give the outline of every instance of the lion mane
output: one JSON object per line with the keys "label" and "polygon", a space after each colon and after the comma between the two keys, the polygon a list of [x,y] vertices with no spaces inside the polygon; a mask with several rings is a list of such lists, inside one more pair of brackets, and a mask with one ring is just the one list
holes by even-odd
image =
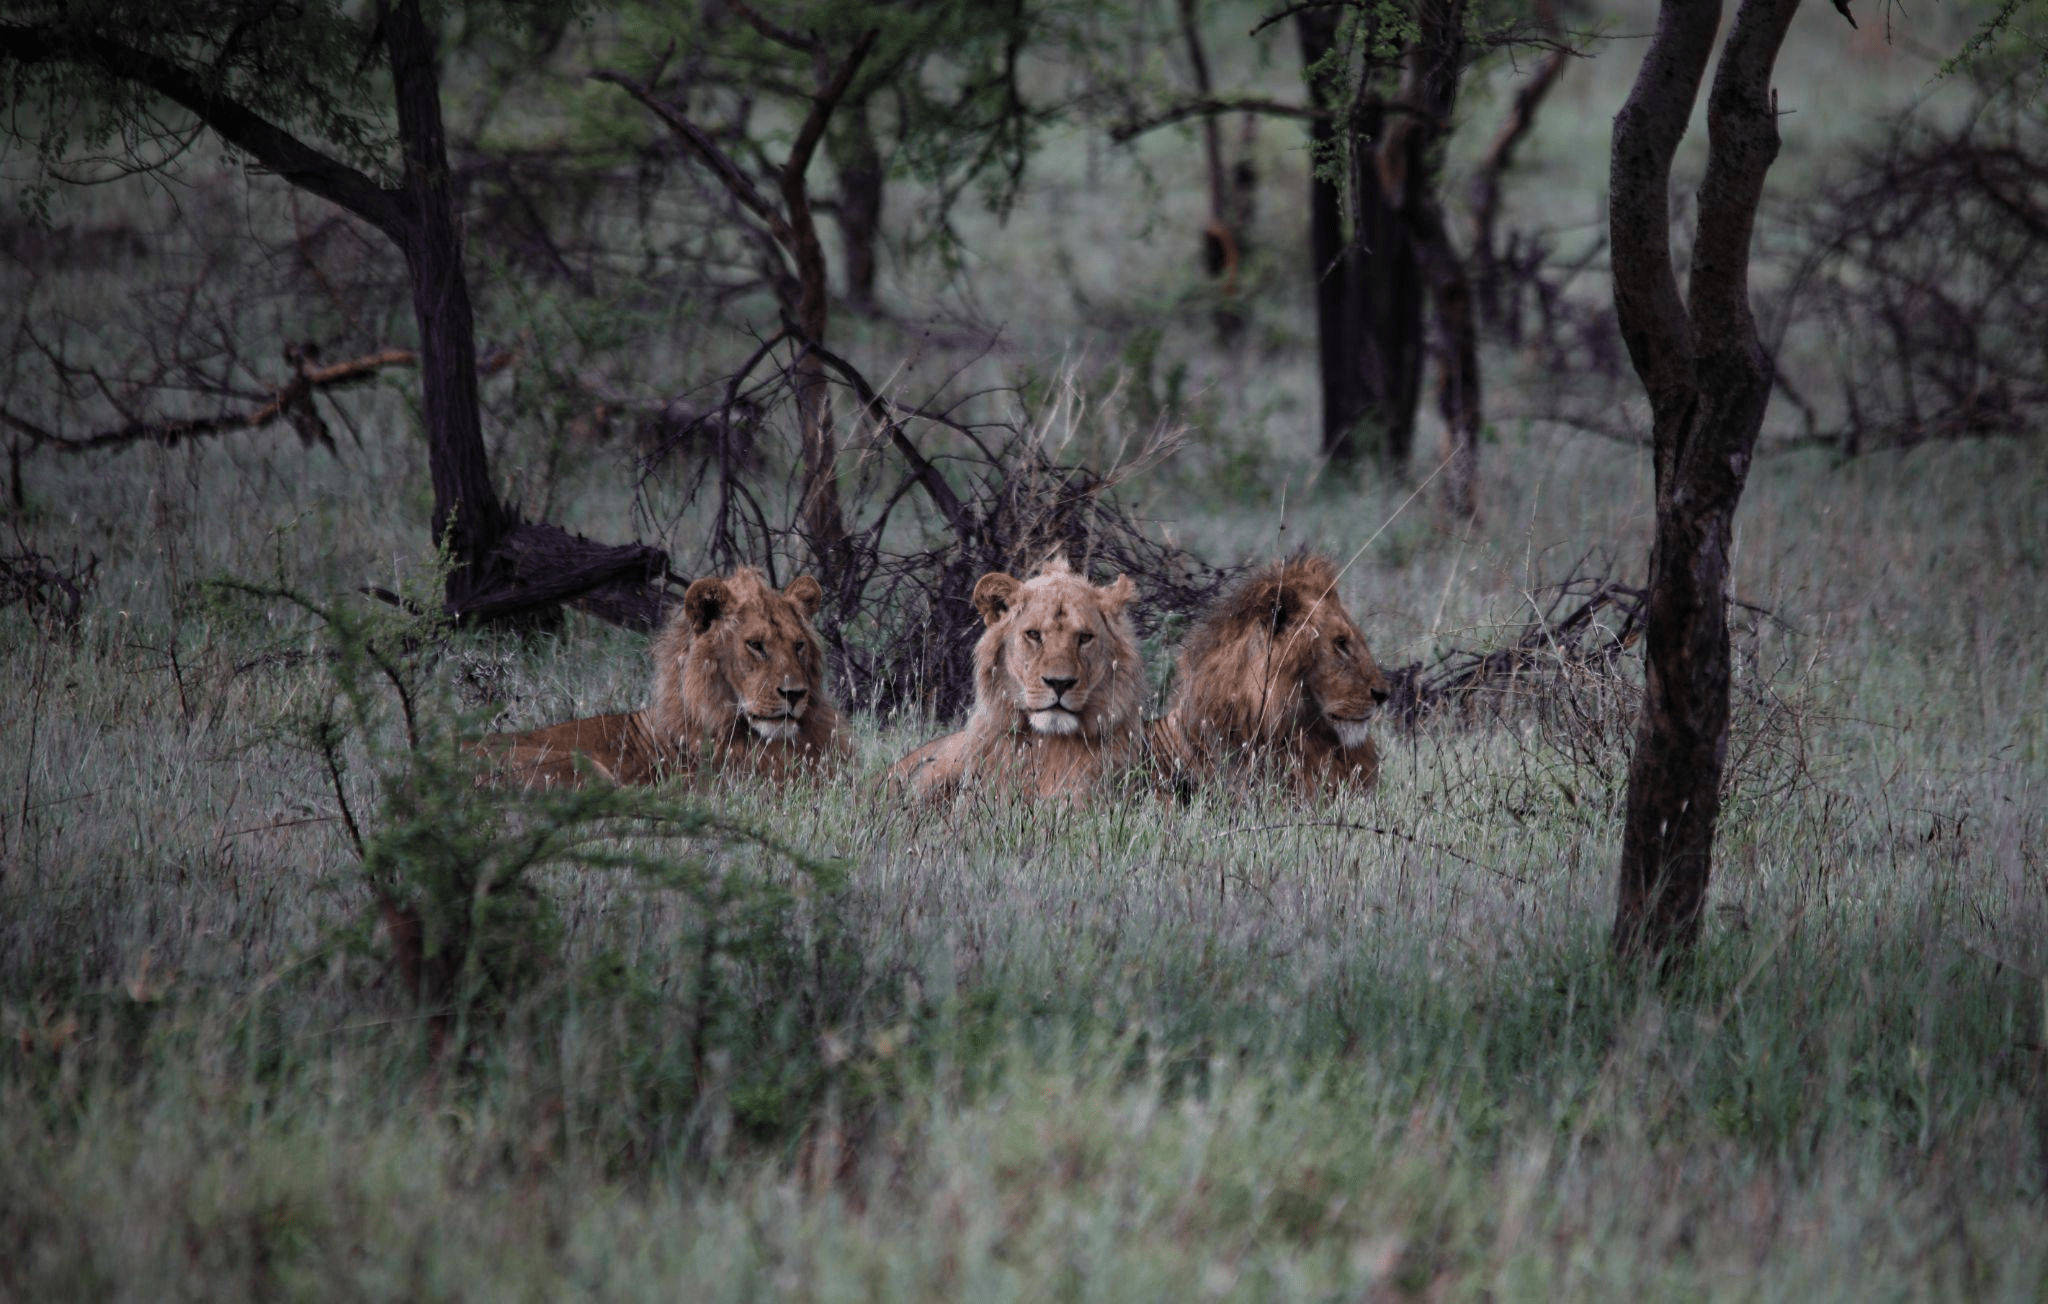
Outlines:
{"label": "lion mane", "polygon": [[1147,727],[1152,750],[1180,788],[1230,774],[1292,781],[1300,794],[1372,787],[1380,769],[1370,725],[1391,691],[1362,634],[1336,594],[1337,570],[1327,558],[1309,553],[1278,561],[1247,577],[1205,614],[1189,635],[1178,658],[1166,716]]}
{"label": "lion mane", "polygon": [[539,789],[579,783],[579,755],[598,774],[621,784],[649,784],[674,776],[740,772],[774,780],[838,765],[850,751],[839,713],[823,690],[824,662],[819,639],[809,620],[822,603],[822,589],[814,578],[802,575],[778,593],[755,569],[743,566],[729,575],[695,580],[653,644],[653,692],[645,709],[581,719],[524,733],[490,735],[476,747],[495,764],[492,778]]}
{"label": "lion mane", "polygon": [[975,649],[975,701],[965,728],[919,747],[894,765],[889,774],[919,797],[940,797],[967,786],[1040,797],[1079,795],[1144,753],[1141,713],[1143,677],[1135,633],[1126,610],[1136,591],[1127,575],[1098,587],[1057,554],[1027,582],[998,571],[981,577],[972,598],[986,625]]}

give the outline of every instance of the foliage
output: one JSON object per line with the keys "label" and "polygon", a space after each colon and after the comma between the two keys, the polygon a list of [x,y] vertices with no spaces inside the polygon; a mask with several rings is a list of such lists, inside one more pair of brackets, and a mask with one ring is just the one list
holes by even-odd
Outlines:
{"label": "foliage", "polygon": [[[323,765],[371,897],[371,909],[355,932],[359,947],[381,926],[390,966],[437,1029],[495,1018],[559,966],[560,924],[540,884],[545,870],[629,876],[650,889],[677,893],[699,914],[707,986],[716,980],[712,958],[772,945],[801,898],[837,890],[841,871],[749,826],[667,792],[598,782],[565,790],[530,792],[490,783],[488,763],[463,742],[477,722],[449,711],[431,669],[450,627],[413,589],[388,608],[362,611],[349,602],[322,604],[286,588],[221,579],[211,586],[217,596],[285,602],[316,619],[326,644],[327,690],[302,704],[291,729]],[[352,755],[363,756],[376,792],[374,809],[359,821],[347,778]],[[388,688],[401,720],[405,746],[390,746],[389,704],[378,689]],[[768,858],[786,860],[794,877],[772,871]],[[767,857],[735,855],[750,846]]]}

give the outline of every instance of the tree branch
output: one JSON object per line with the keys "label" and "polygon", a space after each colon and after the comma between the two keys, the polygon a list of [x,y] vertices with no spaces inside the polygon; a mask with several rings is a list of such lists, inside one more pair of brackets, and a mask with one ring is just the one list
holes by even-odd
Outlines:
{"label": "tree branch", "polygon": [[726,0],[727,5],[737,12],[751,26],[765,38],[801,53],[809,54],[817,52],[820,43],[815,35],[805,35],[775,23],[768,19],[743,0]]}
{"label": "tree branch", "polygon": [[787,246],[790,236],[787,222],[733,159],[688,118],[654,94],[650,87],[611,69],[598,69],[589,74],[592,80],[618,85],[661,120],[679,140],[705,163],[734,198],[768,226],[778,242]]}
{"label": "tree branch", "polygon": [[801,199],[801,193],[792,195],[792,184],[800,191],[811,159],[833,112],[862,64],[878,40],[880,30],[872,27],[860,36],[837,71],[813,98],[813,105],[791,146],[783,171],[782,187],[793,214]]}
{"label": "tree branch", "polygon": [[904,434],[901,424],[889,414],[887,402],[878,395],[860,372],[842,358],[817,343],[803,340],[803,346],[836,371],[851,385],[870,418],[881,426],[898,452],[912,468],[913,475],[963,543],[972,538],[974,531],[966,510],[938,470]]}
{"label": "tree branch", "polygon": [[1198,117],[1207,117],[1234,112],[1252,113],[1305,121],[1325,121],[1333,116],[1330,109],[1255,97],[1217,97],[1204,96],[1171,105],[1148,117],[1127,119],[1110,127],[1108,134],[1113,142],[1121,144],[1156,129]]}
{"label": "tree branch", "polygon": [[325,367],[306,370],[275,391],[270,401],[247,413],[223,413],[209,417],[131,421],[124,426],[87,436],[69,437],[50,431],[0,408],[0,421],[40,445],[65,453],[77,454],[116,449],[139,443],[175,444],[178,440],[260,428],[290,414],[295,407],[307,401],[313,392],[367,381],[384,367],[416,365],[418,356],[411,350],[393,348]]}
{"label": "tree branch", "polygon": [[1738,10],[1717,67],[1708,103],[1709,158],[1698,194],[1698,222],[1688,289],[1692,339],[1696,356],[1739,341],[1755,341],[1756,333],[1748,296],[1748,266],[1755,217],[1767,173],[1779,150],[1775,97],[1769,86],[1771,70],[1799,0],[1744,0]]}
{"label": "tree branch", "polygon": [[65,64],[97,68],[109,75],[147,88],[190,111],[221,138],[291,184],[338,204],[402,243],[409,208],[399,192],[383,188],[365,174],[311,146],[211,86],[195,70],[100,34],[72,35],[47,26],[0,24],[0,57],[28,64]]}
{"label": "tree branch", "polygon": [[1695,0],[1691,3],[1661,6],[1656,30],[1628,98],[1614,120],[1611,166],[1610,218],[1613,289],[1619,327],[1633,364],[1656,408],[1666,409],[1690,389],[1693,367],[1689,321],[1671,260],[1669,191],[1671,159],[1686,129],[1718,27],[1720,0]]}

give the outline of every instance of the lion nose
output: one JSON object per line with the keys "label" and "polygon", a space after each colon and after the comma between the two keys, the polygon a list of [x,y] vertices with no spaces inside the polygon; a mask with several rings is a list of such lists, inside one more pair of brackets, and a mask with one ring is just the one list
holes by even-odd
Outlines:
{"label": "lion nose", "polygon": [[788,704],[793,707],[800,703],[807,694],[807,689],[803,687],[783,687],[779,689],[781,696],[785,698]]}
{"label": "lion nose", "polygon": [[1077,677],[1060,677],[1044,676],[1041,681],[1053,690],[1057,697],[1061,697],[1078,682]]}
{"label": "lion nose", "polygon": [[1389,699],[1390,694],[1389,690],[1383,687],[1376,687],[1371,690],[1371,694],[1376,704],[1383,704]]}

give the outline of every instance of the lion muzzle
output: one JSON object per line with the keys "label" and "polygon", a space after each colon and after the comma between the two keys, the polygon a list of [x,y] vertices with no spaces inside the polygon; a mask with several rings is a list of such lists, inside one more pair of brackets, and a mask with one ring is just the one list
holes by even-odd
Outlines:
{"label": "lion muzzle", "polygon": [[1337,737],[1340,746],[1347,750],[1362,746],[1370,740],[1372,722],[1376,712],[1358,718],[1348,719],[1331,716],[1326,717]]}

